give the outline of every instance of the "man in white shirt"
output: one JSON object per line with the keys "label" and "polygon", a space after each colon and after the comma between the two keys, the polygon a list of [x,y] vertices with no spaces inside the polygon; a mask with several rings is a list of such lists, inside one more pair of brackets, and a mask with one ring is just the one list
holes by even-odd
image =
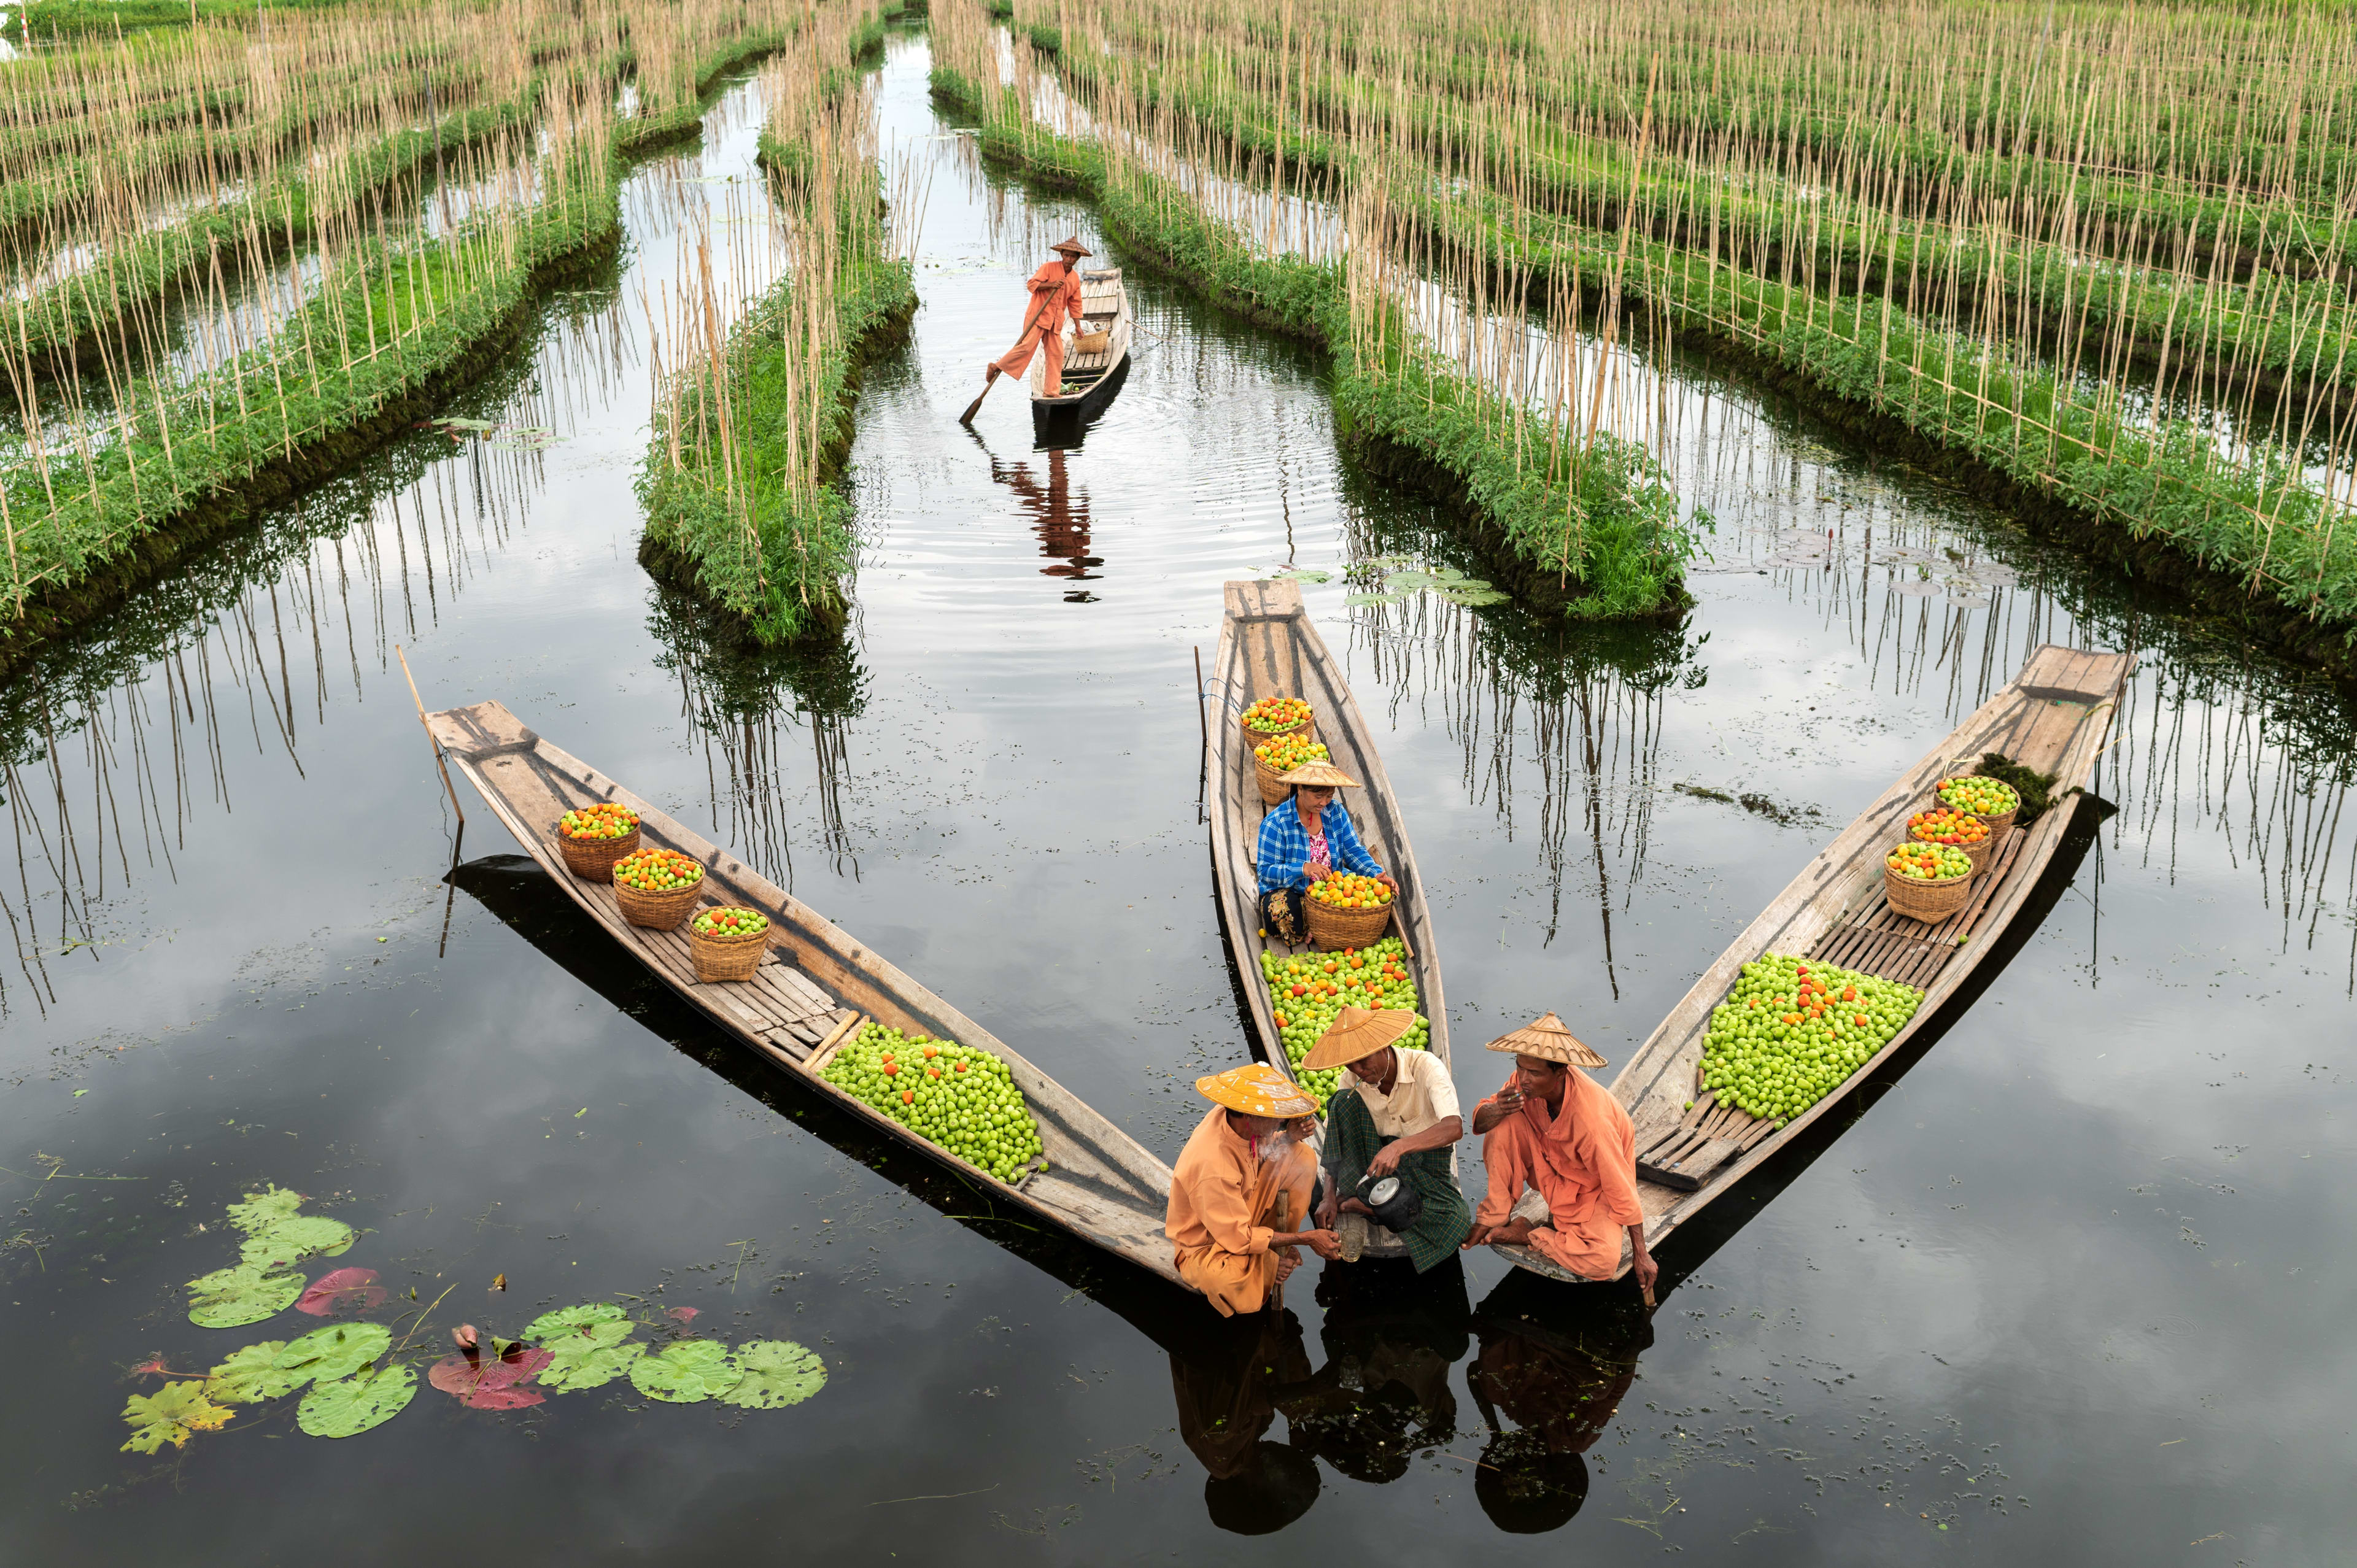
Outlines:
{"label": "man in white shirt", "polygon": [[1421,1212],[1396,1232],[1396,1240],[1420,1273],[1434,1267],[1458,1247],[1471,1228],[1471,1213],[1458,1181],[1455,1145],[1464,1130],[1458,1097],[1446,1064],[1425,1050],[1402,1050],[1393,1044],[1415,1026],[1415,1015],[1404,1010],[1372,1011],[1345,1006],[1302,1062],[1306,1069],[1346,1068],[1345,1080],[1329,1100],[1323,1163],[1328,1182],[1318,1223],[1330,1229],[1345,1215],[1362,1215],[1379,1240],[1389,1241],[1394,1233],[1381,1226],[1355,1191],[1362,1177],[1397,1176],[1420,1200]]}

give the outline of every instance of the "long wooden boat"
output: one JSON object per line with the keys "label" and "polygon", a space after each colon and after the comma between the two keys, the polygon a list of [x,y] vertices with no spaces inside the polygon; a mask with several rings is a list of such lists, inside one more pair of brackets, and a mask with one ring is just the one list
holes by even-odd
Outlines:
{"label": "long wooden boat", "polygon": [[1287,957],[1299,950],[1262,933],[1257,912],[1256,843],[1265,807],[1239,717],[1252,703],[1267,696],[1304,697],[1314,708],[1316,733],[1337,766],[1364,787],[1340,792],[1360,838],[1400,885],[1389,933],[1403,936],[1421,1011],[1429,1019],[1429,1047],[1446,1062],[1450,1058],[1445,1001],[1427,905],[1398,805],[1367,726],[1337,665],[1304,612],[1298,586],[1291,582],[1232,581],[1223,585],[1225,612],[1211,671],[1201,694],[1211,811],[1211,852],[1219,908],[1239,966],[1254,1044],[1264,1060],[1292,1073],[1259,961],[1265,950]]}
{"label": "long wooden boat", "polygon": [[[2077,799],[2092,777],[2134,657],[2044,646],[2017,676],[1902,776],[1806,866],[1709,968],[1619,1073],[1610,1089],[1634,1122],[1648,1247],[1655,1246],[1784,1148],[1941,1017],[2028,901],[2062,840]],[[1914,1015],[1846,1083],[1781,1126],[1717,1103],[1700,1088],[1701,1056],[1712,1010],[1727,996],[1744,964],[1770,952],[1799,956],[1912,986],[1924,993]],[[1973,768],[1991,752],[2057,779],[2052,807],[2029,826],[2008,828],[1962,910],[1930,925],[1896,914],[1882,895],[1884,857],[1901,840],[1906,818],[1927,805],[1938,779]],[[1497,1248],[1518,1264],[1563,1280],[1576,1278],[1521,1246]]]}
{"label": "long wooden boat", "polygon": [[1110,403],[1127,377],[1134,323],[1120,268],[1083,269],[1082,274],[1083,332],[1106,331],[1109,339],[1103,349],[1092,353],[1068,352],[1062,367],[1060,394],[1051,398],[1044,393],[1044,356],[1035,356],[1028,378],[1036,434],[1067,428],[1094,417]]}
{"label": "long wooden boat", "polygon": [[[874,1127],[952,1169],[978,1187],[1167,1280],[1178,1283],[1163,1226],[1171,1170],[1131,1137],[962,1014],[740,861],[531,731],[498,702],[429,714],[428,726],[452,765],[476,786],[500,821],[556,882],[629,953],[745,1046]],[[1038,1124],[1049,1168],[1032,1168],[1009,1186],[826,1082],[820,1073],[843,1039],[862,1018],[988,1050],[1005,1061]],[[565,811],[597,801],[617,801],[640,814],[643,843],[690,854],[706,868],[705,904],[754,907],[771,918],[770,945],[752,981],[698,984],[683,929],[655,931],[626,923],[611,884],[585,881],[566,869],[553,830]]]}

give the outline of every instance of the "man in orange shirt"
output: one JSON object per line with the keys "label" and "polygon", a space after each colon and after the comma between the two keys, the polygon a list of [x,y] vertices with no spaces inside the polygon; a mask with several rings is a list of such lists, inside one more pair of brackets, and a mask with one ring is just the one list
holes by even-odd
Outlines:
{"label": "man in orange shirt", "polygon": [[1637,1190],[1632,1122],[1611,1093],[1577,1069],[1606,1066],[1605,1058],[1573,1036],[1552,1013],[1491,1044],[1486,1048],[1516,1056],[1515,1073],[1500,1091],[1477,1106],[1472,1130],[1484,1138],[1483,1155],[1490,1184],[1465,1246],[1524,1244],[1556,1265],[1588,1280],[1609,1280],[1620,1270],[1625,1233],[1640,1287],[1649,1293],[1659,1270],[1648,1251]]}
{"label": "man in orange shirt", "polygon": [[1165,1232],[1174,1244],[1174,1263],[1182,1279],[1203,1293],[1222,1316],[1260,1311],[1273,1289],[1297,1268],[1300,1245],[1329,1260],[1340,1254],[1334,1232],[1310,1227],[1309,1210],[1318,1171],[1314,1155],[1297,1140],[1301,1128],[1315,1128],[1316,1103],[1272,1067],[1256,1063],[1198,1079],[1197,1088],[1214,1106],[1190,1137],[1175,1165]]}
{"label": "man in orange shirt", "polygon": [[1078,261],[1091,254],[1074,236],[1051,247],[1058,259],[1042,263],[1028,280],[1029,301],[1023,333],[1013,349],[987,367],[986,386],[1001,373],[1020,377],[1027,370],[1035,349],[1045,349],[1043,392],[1049,397],[1060,396],[1064,348],[1063,330],[1067,317],[1077,327],[1085,316]]}

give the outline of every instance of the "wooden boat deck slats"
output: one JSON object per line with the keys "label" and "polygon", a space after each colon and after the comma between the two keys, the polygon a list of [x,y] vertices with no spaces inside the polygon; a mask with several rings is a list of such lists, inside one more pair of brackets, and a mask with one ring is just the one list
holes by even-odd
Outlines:
{"label": "wooden boat deck slats", "polygon": [[1284,958],[1306,950],[1258,934],[1256,837],[1267,810],[1259,792],[1255,762],[1239,724],[1243,709],[1264,696],[1298,696],[1315,709],[1315,733],[1335,764],[1362,787],[1340,792],[1342,801],[1369,853],[1393,875],[1400,888],[1387,933],[1404,938],[1422,1013],[1430,1022],[1428,1048],[1448,1060],[1446,1006],[1423,888],[1395,798],[1369,731],[1344,679],[1304,611],[1298,586],[1291,582],[1232,581],[1223,585],[1224,618],[1203,700],[1215,881],[1222,913],[1241,963],[1255,1039],[1264,1059],[1290,1072],[1258,961],[1264,950]]}
{"label": "wooden boat deck slats", "polygon": [[[2044,647],[2032,655],[2019,673],[1901,777],[1807,865],[1700,978],[1620,1073],[1611,1087],[1636,1125],[1641,1182],[1650,1236],[1665,1235],[1771,1155],[1843,1095],[1838,1090],[1779,1129],[1700,1092],[1702,1048],[1712,1010],[1727,995],[1742,964],[1770,951],[1798,954],[1919,988],[1925,998],[1910,1022],[1851,1078],[1854,1083],[1906,1045],[1972,973],[1992,944],[1984,938],[2012,921],[2051,858],[2072,811],[2066,793],[2087,785],[2109,729],[2111,708],[2134,664],[2133,655]],[[1992,751],[2058,779],[2055,807],[2033,824],[2007,832],[1964,908],[1936,924],[1915,921],[1892,911],[1882,893],[1883,856],[1903,837],[1904,819],[1925,805],[1939,777],[1975,768]]]}
{"label": "wooden boat deck slats", "polygon": [[1060,398],[1049,399],[1040,395],[1044,388],[1044,359],[1037,360],[1026,376],[1035,402],[1052,403],[1074,402],[1113,370],[1129,351],[1132,326],[1121,269],[1084,269],[1082,275],[1084,321],[1078,331],[1107,330],[1111,336],[1106,348],[1092,354],[1067,349],[1060,373],[1062,385]]}
{"label": "wooden boat deck slats", "polygon": [[[1163,1224],[1169,1167],[1019,1055],[729,854],[530,731],[496,701],[430,714],[428,726],[453,766],[477,786],[500,819],[566,893],[652,972],[719,1025],[856,1116],[956,1170],[985,1195],[1002,1197],[1170,1280],[1177,1280]],[[1039,1130],[1049,1163],[1006,1185],[818,1077],[812,1066],[818,1048],[852,1019],[860,1016],[987,1049],[1006,1062]],[[640,814],[642,843],[687,854],[706,867],[706,890],[698,906],[737,905],[760,909],[771,918],[770,946],[751,981],[714,984],[696,983],[685,931],[654,931],[627,924],[611,884],[576,878],[565,865],[553,832],[564,811],[591,801],[619,801]]]}

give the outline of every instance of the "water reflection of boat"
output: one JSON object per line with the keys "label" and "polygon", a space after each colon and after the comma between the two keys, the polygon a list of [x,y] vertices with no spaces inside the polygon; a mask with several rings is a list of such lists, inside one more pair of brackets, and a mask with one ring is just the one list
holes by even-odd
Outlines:
{"label": "water reflection of boat", "polygon": [[1315,709],[1315,731],[1337,766],[1364,787],[1347,800],[1355,827],[1372,855],[1391,872],[1400,886],[1388,932],[1404,937],[1422,1012],[1429,1020],[1429,1048],[1446,1061],[1449,1058],[1446,1011],[1428,909],[1401,813],[1366,725],[1338,668],[1303,610],[1298,586],[1293,583],[1241,581],[1224,584],[1225,614],[1206,692],[1206,765],[1216,797],[1211,829],[1216,897],[1239,967],[1254,1041],[1264,1059],[1289,1073],[1292,1069],[1259,967],[1264,950],[1288,956],[1295,949],[1259,931],[1254,854],[1265,806],[1257,785],[1254,759],[1243,741],[1238,717],[1253,702],[1267,696],[1300,696]]}
{"label": "water reflection of boat", "polygon": [[1405,1477],[1415,1451],[1448,1444],[1457,1432],[1457,1402],[1449,1379],[1469,1348],[1470,1314],[1461,1266],[1454,1258],[1421,1275],[1404,1261],[1368,1259],[1348,1268],[1325,1268],[1315,1293],[1324,1313],[1320,1334],[1325,1363],[1283,1406],[1297,1439],[1342,1475],[1366,1483],[1384,1484]]}
{"label": "water reflection of boat", "polygon": [[[2022,671],[1905,774],[1815,858],[1721,955],[1622,1069],[1612,1088],[1636,1124],[1640,1182],[1649,1243],[1655,1245],[1794,1140],[1847,1095],[1832,1093],[1788,1121],[1761,1120],[1716,1100],[1701,1084],[1701,1054],[1712,1011],[1724,999],[1745,964],[1770,951],[1799,956],[1915,987],[1924,993],[1914,1015],[1846,1080],[1853,1089],[1912,1044],[1960,999],[2000,938],[2028,908],[2069,828],[2077,792],[2089,783],[2134,657],[2047,647],[2033,655]],[[1906,817],[1923,807],[1936,780],[1993,752],[2056,779],[2054,810],[2000,836],[1964,906],[1937,923],[1912,920],[1892,910],[1882,893],[1884,855],[1902,839]],[[1568,1278],[1524,1247],[1497,1249],[1525,1268]]]}
{"label": "water reflection of boat", "polygon": [[[1058,446],[1046,450],[1047,475],[1044,484],[1025,461],[1003,462],[995,456],[990,457],[992,479],[1012,489],[1040,542],[1041,554],[1053,564],[1041,567],[1041,574],[1077,584],[1096,579],[1104,561],[1090,553],[1092,520],[1085,493],[1076,501],[1071,491],[1067,451]],[[1066,594],[1069,602],[1092,602],[1094,596],[1082,587]]]}
{"label": "water reflection of boat", "polygon": [[[725,1031],[847,1112],[956,1172],[970,1183],[1153,1273],[1177,1279],[1161,1226],[1171,1172],[1140,1144],[982,1028],[730,854],[532,732],[500,703],[492,702],[432,714],[428,725],[454,767],[472,781],[501,821],[568,895],[634,957]],[[820,1074],[835,1043],[860,1017],[986,1049],[1006,1061],[1038,1124],[1048,1163],[1004,1184],[827,1082]],[[552,833],[564,811],[597,800],[619,801],[640,815],[643,843],[688,854],[706,867],[703,903],[758,908],[772,920],[770,948],[752,981],[724,985],[695,983],[683,931],[651,931],[623,921],[611,883],[587,882],[565,870]]]}
{"label": "water reflection of boat", "polygon": [[1650,1319],[1631,1294],[1563,1290],[1523,1271],[1512,1271],[1485,1297],[1472,1316],[1480,1343],[1467,1380],[1491,1435],[1475,1473],[1476,1499],[1501,1531],[1534,1534],[1557,1528],[1576,1515],[1587,1497],[1588,1478],[1584,1455],[1603,1433],[1634,1379],[1640,1355],[1653,1342]]}
{"label": "water reflection of boat", "polygon": [[1060,395],[1044,396],[1044,356],[1035,357],[1028,377],[1035,435],[1043,437],[1068,430],[1100,414],[1118,392],[1128,371],[1133,322],[1120,268],[1085,269],[1082,272],[1084,319],[1079,334],[1104,334],[1103,347],[1084,352],[1077,346],[1087,338],[1077,335],[1062,363]]}

